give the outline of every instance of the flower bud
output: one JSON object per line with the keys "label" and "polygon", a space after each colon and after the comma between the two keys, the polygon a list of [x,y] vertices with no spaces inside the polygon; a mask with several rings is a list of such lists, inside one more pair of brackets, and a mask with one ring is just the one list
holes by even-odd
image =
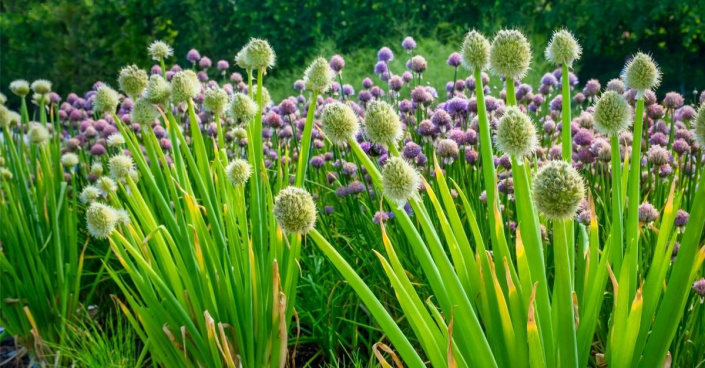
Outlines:
{"label": "flower bud", "polygon": [[87,210],[86,213],[86,222],[88,231],[92,237],[99,239],[105,239],[111,234],[117,224],[118,218],[116,211],[111,207],[94,201]]}
{"label": "flower bud", "polygon": [[167,43],[158,40],[151,43],[148,47],[148,52],[152,59],[156,61],[160,61],[164,59],[173,55],[173,49]]}
{"label": "flower bud", "polygon": [[76,154],[72,153],[65,153],[61,158],[61,164],[66,168],[72,168],[79,164],[79,158]]}
{"label": "flower bud", "polygon": [[596,130],[603,134],[610,136],[618,135],[630,126],[632,119],[632,111],[630,105],[623,96],[614,91],[608,91],[603,93],[597,102],[594,109],[594,123]]}
{"label": "flower bud", "polygon": [[50,134],[47,129],[43,126],[36,123],[32,125],[27,134],[31,143],[37,144],[41,144],[45,142],[50,138]]}
{"label": "flower bud", "polygon": [[135,65],[129,65],[121,69],[119,73],[118,80],[121,89],[131,97],[135,98],[143,92],[147,85],[149,76],[146,71],[140,69]]}
{"label": "flower bud", "polygon": [[[43,95],[47,94],[51,91],[51,87],[52,85],[50,81],[43,79],[39,79],[34,81],[31,85],[31,89],[37,94]],[[46,103],[46,98],[45,101]]]}
{"label": "flower bud", "polygon": [[212,111],[216,115],[221,115],[225,108],[228,102],[228,95],[226,91],[221,88],[208,88],[205,93],[203,102],[204,106],[207,110]]}
{"label": "flower bud", "polygon": [[100,115],[104,113],[114,113],[116,110],[119,103],[119,96],[117,92],[111,88],[106,85],[101,85],[97,90],[94,97],[93,102],[93,110]]}
{"label": "flower bud", "polygon": [[100,197],[100,190],[96,187],[92,185],[87,185],[89,186],[85,186],[81,193],[79,197],[79,199],[82,203],[87,205],[90,204],[95,201]]}
{"label": "flower bud", "polygon": [[201,85],[195,72],[191,70],[186,70],[175,73],[171,80],[172,100],[177,103],[186,101],[197,96],[201,91]]}
{"label": "flower bud", "polygon": [[245,184],[251,175],[251,168],[249,164],[246,160],[240,159],[235,159],[226,166],[225,171],[226,174],[231,183],[235,186],[239,186]]}
{"label": "flower bud", "polygon": [[322,129],[325,135],[334,143],[342,143],[353,137],[358,133],[359,127],[358,117],[348,105],[338,102],[333,102],[325,106],[321,115]]}
{"label": "flower bud", "polygon": [[274,202],[273,211],[274,216],[279,226],[285,233],[304,234],[308,233],[314,227],[316,219],[316,208],[313,199],[309,193],[303,189],[291,186],[282,189],[276,197]]}
{"label": "flower bud", "polygon": [[244,55],[245,63],[254,69],[264,69],[271,68],[274,64],[276,55],[269,43],[265,40],[253,38],[249,42],[244,49]]}
{"label": "flower bud", "polygon": [[258,107],[256,103],[247,95],[242,93],[235,93],[229,105],[229,111],[231,116],[237,121],[243,123],[247,123],[254,118],[258,111]]}
{"label": "flower bud", "polygon": [[642,92],[649,90],[655,90],[660,83],[661,77],[661,72],[656,64],[649,55],[639,52],[627,63],[623,77],[624,83],[630,88]]}
{"label": "flower bud", "polygon": [[391,157],[384,166],[382,172],[382,182],[385,196],[400,207],[404,206],[409,199],[417,195],[419,186],[421,181],[419,175],[413,167],[403,159],[399,157]]}
{"label": "flower bud", "polygon": [[518,108],[514,106],[506,107],[506,109],[499,121],[495,135],[495,141],[499,150],[520,160],[524,157],[533,153],[536,148],[538,141],[535,127],[531,119]]}
{"label": "flower bud", "polygon": [[333,71],[330,67],[326,59],[319,57],[314,60],[304,73],[304,84],[306,89],[321,94],[327,92],[331,86],[335,75]]}
{"label": "flower bud", "polygon": [[525,37],[520,31],[514,30],[501,30],[495,37],[491,45],[490,52],[490,69],[497,75],[504,76],[510,80],[517,78],[521,79],[525,76],[529,68],[531,59],[531,51],[529,43]]}
{"label": "flower bud", "polygon": [[573,62],[580,58],[582,51],[581,47],[571,32],[567,30],[560,30],[555,32],[545,51],[546,58],[552,63],[558,65],[562,65],[564,64],[571,68]]}
{"label": "flower bud", "polygon": [[109,159],[108,165],[112,178],[118,181],[122,181],[126,179],[133,167],[133,159],[130,157],[123,154],[119,154],[114,156]]}
{"label": "flower bud", "polygon": [[374,100],[368,104],[365,115],[365,125],[366,133],[371,142],[385,146],[396,143],[401,137],[402,133],[401,123],[399,117],[392,107],[386,102],[378,100]]}
{"label": "flower bud", "polygon": [[159,104],[164,105],[168,102],[171,95],[171,86],[161,75],[155,74],[150,76],[148,84],[145,92],[143,98],[150,102],[154,104]]}
{"label": "flower bud", "polygon": [[16,95],[23,98],[27,96],[29,94],[30,88],[29,83],[25,80],[16,80],[10,83],[10,90]]}
{"label": "flower bud", "polygon": [[539,170],[534,179],[533,184],[533,199],[538,211],[545,215],[549,220],[567,220],[574,216],[584,197],[584,193],[585,189],[583,179],[577,171],[571,165],[564,161],[549,161],[546,165]]}
{"label": "flower bud", "polygon": [[151,102],[148,101],[144,98],[138,98],[134,104],[130,115],[130,119],[132,123],[143,125],[150,125],[159,117],[159,113]]}
{"label": "flower bud", "polygon": [[482,71],[486,69],[489,63],[490,55],[490,43],[483,35],[473,29],[466,36],[463,42],[461,50],[462,60],[463,66],[468,69],[473,73],[477,70]]}

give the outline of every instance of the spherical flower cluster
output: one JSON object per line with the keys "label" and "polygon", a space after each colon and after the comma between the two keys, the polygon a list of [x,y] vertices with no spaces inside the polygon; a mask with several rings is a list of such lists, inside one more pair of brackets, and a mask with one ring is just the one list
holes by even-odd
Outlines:
{"label": "spherical flower cluster", "polygon": [[657,219],[659,214],[657,209],[651,204],[647,202],[645,202],[638,207],[638,218],[640,222],[645,223],[651,223]]}
{"label": "spherical flower cluster", "polygon": [[34,144],[41,144],[45,142],[49,139],[50,135],[49,131],[43,126],[39,124],[32,124],[27,134],[30,142]]}
{"label": "spherical flower cluster", "polygon": [[491,47],[489,42],[483,35],[472,29],[465,37],[462,45],[461,52],[463,66],[473,73],[477,70],[481,71],[486,69],[490,59],[490,49]]}
{"label": "spherical flower cluster", "polygon": [[667,164],[670,160],[670,155],[669,151],[665,148],[659,145],[652,145],[647,152],[647,161],[653,165],[657,166],[661,166]]}
{"label": "spherical flower cluster", "polygon": [[62,155],[61,160],[60,160],[62,165],[66,168],[72,168],[79,164],[79,158],[76,154],[72,153],[69,152]]}
{"label": "spherical flower cluster", "polygon": [[342,143],[354,137],[358,133],[359,127],[358,117],[354,112],[351,107],[343,103],[337,102],[326,104],[321,115],[322,129],[324,134],[332,141],[336,143]]}
{"label": "spherical flower cluster", "polygon": [[546,58],[554,64],[559,65],[564,64],[571,68],[573,62],[580,58],[582,51],[581,47],[571,32],[567,30],[560,30],[555,32],[545,51]]}
{"label": "spherical flower cluster", "polygon": [[412,57],[409,62],[409,68],[413,71],[417,73],[422,73],[426,70],[427,66],[427,61],[422,56],[418,55]]}
{"label": "spherical flower cluster", "polygon": [[705,147],[705,104],[702,104],[698,110],[696,117],[693,121],[693,127],[695,132],[694,137],[695,139],[701,147]]}
{"label": "spherical flower cluster", "polygon": [[399,157],[391,157],[384,166],[382,172],[382,181],[385,196],[396,204],[401,208],[408,200],[416,195],[421,181],[419,175],[413,167],[403,159]]}
{"label": "spherical flower cluster", "polygon": [[550,161],[538,171],[533,181],[533,199],[539,212],[543,213],[548,219],[555,220],[564,220],[572,218],[575,214],[583,199],[585,189],[583,179],[577,171],[569,164],[564,161]]}
{"label": "spherical flower cluster", "polygon": [[214,114],[218,116],[222,114],[228,102],[228,95],[226,91],[221,88],[208,88],[205,93],[204,96],[203,104],[206,109],[213,112]]}
{"label": "spherical flower cluster", "polygon": [[158,40],[151,43],[148,47],[148,52],[154,61],[159,61],[173,55],[173,49],[167,43]]}
{"label": "spherical flower cluster", "polygon": [[126,143],[125,139],[123,135],[119,133],[117,133],[109,136],[106,140],[108,147],[115,147],[120,146]]}
{"label": "spherical flower cluster", "polygon": [[86,211],[86,222],[88,231],[92,237],[99,239],[105,239],[111,234],[118,222],[118,217],[115,209],[109,206],[96,202],[92,202],[88,209]]}
{"label": "spherical flower cluster", "polygon": [[130,173],[133,168],[133,159],[126,155],[122,154],[118,154],[110,158],[108,164],[110,171],[111,176],[117,181],[121,181],[125,180]]}
{"label": "spherical flower cluster", "polygon": [[249,164],[246,160],[240,159],[235,159],[226,166],[225,172],[230,182],[235,186],[237,186],[245,184],[251,175],[251,168]]}
{"label": "spherical flower cluster", "polygon": [[247,123],[257,114],[258,109],[257,105],[248,95],[241,93],[235,93],[229,105],[229,111],[231,116],[238,122]]}
{"label": "spherical flower cluster", "polygon": [[606,91],[613,91],[621,95],[625,93],[626,88],[623,81],[619,79],[613,79],[607,82]]}
{"label": "spherical flower cluster", "polygon": [[105,113],[114,113],[119,105],[119,94],[114,90],[106,85],[101,85],[97,90],[94,96],[93,103],[93,107],[94,111],[100,114]]}
{"label": "spherical flower cluster", "polygon": [[404,49],[408,52],[409,52],[417,47],[415,40],[411,37],[408,36],[404,38],[401,44]]}
{"label": "spherical flower cluster", "polygon": [[313,199],[309,193],[303,189],[291,186],[281,190],[275,199],[273,210],[274,216],[280,228],[286,233],[300,234],[304,235],[314,228],[316,217],[316,211]]}
{"label": "spherical flower cluster", "polygon": [[642,92],[650,89],[653,90],[660,84],[661,76],[661,72],[656,64],[649,55],[639,52],[627,63],[623,77],[624,83],[630,88]]}
{"label": "spherical flower cluster", "polygon": [[171,86],[172,100],[177,103],[186,101],[197,96],[201,90],[201,85],[195,72],[191,70],[183,70],[185,71],[180,71],[173,75],[171,82]]}
{"label": "spherical flower cluster", "polygon": [[79,197],[79,200],[84,204],[90,204],[95,201],[100,197],[100,190],[96,187],[92,185],[87,185],[89,186],[85,186],[81,193]]}
{"label": "spherical flower cluster", "polygon": [[665,95],[663,102],[664,106],[665,107],[673,111],[683,106],[684,102],[684,99],[682,95],[676,92],[670,92]]}
{"label": "spherical flower cluster", "polygon": [[43,79],[39,79],[34,81],[31,85],[31,89],[37,94],[43,95],[48,93],[51,92],[51,87],[52,85],[50,81]]}
{"label": "spherical flower cluster", "polygon": [[27,81],[23,80],[16,80],[10,83],[10,90],[16,95],[23,98],[29,94],[30,88],[29,84]]}
{"label": "spherical flower cluster", "polygon": [[274,51],[268,42],[262,39],[252,38],[244,49],[244,60],[247,65],[254,69],[265,69],[270,68],[274,65],[276,56]]}
{"label": "spherical flower cluster", "polygon": [[121,89],[130,96],[134,98],[141,94],[147,86],[149,77],[146,71],[139,68],[135,65],[129,65],[121,69],[119,73],[118,80]]}
{"label": "spherical flower cluster", "polygon": [[610,136],[618,135],[630,126],[632,118],[632,111],[630,105],[622,95],[614,91],[606,91],[600,98],[596,104],[593,112],[595,128],[603,134]]}
{"label": "spherical flower cluster", "polygon": [[328,91],[333,81],[335,74],[326,60],[325,58],[319,57],[314,60],[304,73],[304,84],[306,89],[321,94]]}
{"label": "spherical flower cluster", "polygon": [[365,119],[365,130],[368,137],[372,143],[378,144],[385,146],[396,143],[400,138],[402,134],[402,127],[399,117],[392,107],[386,102],[378,100],[374,100],[369,103],[366,110]]}
{"label": "spherical flower cluster", "polygon": [[500,30],[492,42],[490,50],[490,68],[496,75],[500,75],[512,79],[517,78],[521,79],[525,76],[529,68],[531,59],[531,51],[529,43],[524,35],[519,30]]}
{"label": "spherical flower cluster", "polygon": [[159,104],[163,105],[167,103],[171,95],[171,85],[160,75],[156,74],[151,76],[150,76],[148,84],[145,92],[143,97],[150,102],[154,104]]}
{"label": "spherical flower cluster", "polygon": [[130,114],[130,119],[133,124],[146,125],[150,125],[159,117],[159,113],[152,103],[144,98],[138,98],[134,104],[132,110]]}
{"label": "spherical flower cluster", "polygon": [[117,185],[114,180],[106,176],[100,176],[96,181],[95,185],[100,191],[102,196],[108,196],[115,193],[117,190]]}
{"label": "spherical flower cluster", "polygon": [[329,63],[329,65],[333,71],[337,72],[335,73],[340,73],[343,68],[345,65],[345,61],[341,55],[335,54],[331,59]]}
{"label": "spherical flower cluster", "polygon": [[393,54],[392,50],[387,47],[382,47],[378,52],[378,61],[381,61],[387,63],[392,60],[393,60]]}
{"label": "spherical flower cluster", "polygon": [[499,150],[505,153],[520,159],[533,153],[537,146],[538,142],[535,126],[529,117],[518,108],[514,106],[507,107],[503,115],[500,119],[495,134],[495,141]]}

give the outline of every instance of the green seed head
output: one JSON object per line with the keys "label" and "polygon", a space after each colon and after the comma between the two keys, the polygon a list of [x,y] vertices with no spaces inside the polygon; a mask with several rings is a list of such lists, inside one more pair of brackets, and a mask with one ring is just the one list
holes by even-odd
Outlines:
{"label": "green seed head", "polygon": [[[268,90],[266,87],[262,87],[262,106],[264,107],[269,106],[271,102],[271,98]],[[257,85],[253,85],[252,89],[253,91],[253,97],[255,100],[256,103],[258,98],[257,93],[258,89]]]}
{"label": "green seed head", "polygon": [[320,94],[327,92],[331,85],[335,76],[334,72],[330,67],[328,62],[325,58],[319,57],[313,61],[311,65],[304,71],[304,85],[307,90],[317,92]]}
{"label": "green seed head", "polygon": [[108,165],[111,175],[114,179],[118,181],[122,181],[126,179],[133,167],[133,159],[130,157],[123,154],[119,154],[110,158]]}
{"label": "green seed head", "polygon": [[396,144],[402,135],[402,129],[399,117],[392,107],[386,102],[378,100],[372,100],[367,106],[365,116],[365,127],[366,133],[371,142],[385,146]]}
{"label": "green seed head", "polygon": [[695,139],[701,147],[705,147],[705,104],[702,104],[698,110],[696,117],[693,121],[693,127],[695,131]]}
{"label": "green seed head", "polygon": [[114,113],[116,110],[119,103],[119,94],[114,90],[106,85],[101,85],[97,90],[93,101],[93,105],[94,111],[102,115],[104,113]]}
{"label": "green seed head", "polygon": [[581,47],[571,32],[567,30],[560,30],[555,32],[545,51],[545,55],[548,60],[554,64],[560,65],[564,64],[571,68],[573,62],[580,58],[582,51]]}
{"label": "green seed head", "polygon": [[9,169],[3,167],[1,168],[0,169],[0,180],[10,180],[13,178],[13,174],[12,173]]}
{"label": "green seed head", "polygon": [[248,45],[245,45],[236,55],[234,60],[237,65],[242,68],[248,70],[252,68],[252,67],[248,62],[245,57],[246,53],[246,49]]}
{"label": "green seed head", "polygon": [[392,157],[386,163],[382,171],[382,182],[385,196],[389,199],[397,204],[401,207],[411,198],[417,195],[420,183],[420,179],[419,175],[413,167],[403,159],[399,157]]}
{"label": "green seed head", "polygon": [[171,86],[161,75],[155,74],[150,76],[148,84],[145,92],[143,98],[154,104],[164,105],[168,102],[171,95]]}
{"label": "green seed head", "polygon": [[5,105],[0,104],[0,128],[3,127],[10,126],[11,124],[11,111],[4,106]]}
{"label": "green seed head", "polygon": [[660,83],[662,73],[652,58],[647,54],[639,52],[627,64],[625,69],[626,69],[622,77],[625,83],[628,87],[642,92],[649,89],[653,90],[657,88]]}
{"label": "green seed head", "polygon": [[23,98],[27,96],[28,95],[30,90],[30,86],[28,82],[25,80],[16,80],[10,83],[10,90],[16,95]]}
{"label": "green seed head", "polygon": [[490,68],[494,74],[504,76],[510,79],[516,78],[520,79],[525,76],[529,68],[531,59],[531,53],[530,44],[522,33],[517,30],[501,30],[495,37],[491,45],[490,52]]}
{"label": "green seed head", "polygon": [[244,60],[247,65],[254,69],[264,69],[271,68],[275,62],[275,53],[269,43],[265,40],[253,38],[244,48]]}
{"label": "green seed head", "polygon": [[240,159],[235,159],[226,166],[225,171],[227,176],[231,183],[235,186],[239,186],[245,184],[251,175],[251,168],[249,164],[246,160]]}
{"label": "green seed head", "polygon": [[305,234],[314,228],[316,217],[316,208],[313,199],[309,193],[301,188],[291,186],[281,190],[274,201],[273,214],[280,228],[286,233]]}
{"label": "green seed head", "polygon": [[124,136],[123,137],[121,133],[117,133],[110,135],[107,139],[107,143],[108,147],[115,147],[123,145],[126,143]]}
{"label": "green seed head", "polygon": [[359,127],[358,117],[352,109],[346,104],[338,102],[326,104],[321,115],[322,129],[325,135],[332,141],[336,143],[342,143],[353,137],[358,133]]}
{"label": "green seed head", "polygon": [[258,107],[256,103],[247,95],[242,93],[235,93],[229,105],[229,111],[232,117],[238,122],[247,123],[254,118],[258,111]]}
{"label": "green seed head", "polygon": [[159,113],[152,103],[144,98],[138,98],[134,104],[131,113],[131,122],[136,123],[142,125],[150,125],[159,117]]}
{"label": "green seed head", "polygon": [[97,179],[96,183],[96,187],[100,190],[102,196],[108,196],[115,193],[117,190],[117,185],[114,180],[106,176],[102,176]]}
{"label": "green seed head", "polygon": [[461,50],[462,61],[465,68],[469,69],[473,73],[477,70],[483,71],[487,68],[490,58],[490,49],[491,47],[489,42],[483,35],[473,29],[466,36],[463,42]]}
{"label": "green seed head", "polygon": [[554,220],[564,220],[572,218],[575,214],[581,203],[584,197],[584,183],[583,179],[577,171],[571,165],[564,161],[549,161],[546,165],[539,170],[534,179],[533,184],[533,199],[537,209],[549,219]]}
{"label": "green seed head", "polygon": [[152,59],[156,61],[160,61],[164,59],[173,55],[173,49],[166,43],[162,41],[157,40],[152,43],[148,46],[148,52]]}
{"label": "green seed head", "polygon": [[79,164],[79,158],[76,154],[72,153],[65,153],[61,158],[61,164],[66,168],[72,168]]}
{"label": "green seed head", "polygon": [[27,134],[31,143],[38,144],[42,144],[50,138],[50,134],[47,129],[43,126],[36,123],[32,125]]}
{"label": "green seed head", "polygon": [[91,165],[91,167],[89,173],[97,177],[101,176],[103,172],[103,167],[101,163],[100,162],[96,162]]}
{"label": "green seed head", "polygon": [[247,138],[247,130],[241,127],[235,127],[233,130],[233,135],[235,139],[239,141]]}
{"label": "green seed head", "polygon": [[505,153],[520,159],[533,153],[536,148],[538,141],[535,127],[531,119],[518,108],[514,106],[506,107],[506,109],[499,121],[495,135],[495,141],[499,150]]}
{"label": "green seed head", "polygon": [[614,91],[607,91],[602,94],[595,106],[593,114],[595,127],[599,132],[608,136],[615,136],[628,129],[632,120],[632,110],[626,99],[620,94]]}
{"label": "green seed head", "polygon": [[228,102],[228,95],[226,91],[221,88],[208,88],[204,95],[204,99],[203,103],[205,108],[210,111],[219,116],[223,113]]}
{"label": "green seed head", "polygon": [[92,202],[86,212],[86,222],[88,231],[92,237],[99,239],[105,239],[111,234],[117,224],[118,218],[116,211],[112,207],[96,202]]}
{"label": "green seed head", "polygon": [[87,185],[89,186],[84,187],[79,197],[79,200],[84,204],[90,204],[95,201],[100,197],[100,190],[96,187],[92,185]]}
{"label": "green seed head", "polygon": [[31,88],[34,92],[38,94],[43,95],[50,93],[52,85],[50,81],[43,79],[39,79],[32,82],[31,87]]}
{"label": "green seed head", "polygon": [[130,216],[128,212],[127,211],[123,209],[118,209],[120,210],[116,210],[116,212],[117,222],[122,225],[125,226],[129,225],[131,220],[130,221]]}
{"label": "green seed head", "polygon": [[177,103],[186,101],[197,96],[201,91],[201,85],[195,72],[191,70],[184,70],[176,73],[172,78],[171,84],[172,100]]}
{"label": "green seed head", "polygon": [[131,97],[135,98],[143,92],[147,86],[149,77],[146,71],[139,68],[135,65],[129,65],[121,69],[119,73],[118,80],[121,89]]}

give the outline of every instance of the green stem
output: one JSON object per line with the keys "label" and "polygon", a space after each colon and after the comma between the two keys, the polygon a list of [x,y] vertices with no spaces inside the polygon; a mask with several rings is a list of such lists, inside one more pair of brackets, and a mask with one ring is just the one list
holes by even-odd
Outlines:
{"label": "green stem", "polygon": [[319,248],[331,261],[359,296],[382,329],[386,333],[393,345],[395,350],[398,351],[405,363],[412,367],[425,367],[425,364],[407,338],[376,296],[373,291],[369,288],[355,271],[325,238],[314,229],[309,234]]}
{"label": "green stem", "polygon": [[577,340],[575,332],[575,326],[572,283],[569,254],[572,250],[573,239],[569,237],[570,232],[568,227],[572,227],[572,222],[558,220],[554,222],[554,258],[555,268],[554,303],[557,325],[558,354],[561,367],[578,367],[577,348]]}
{"label": "green stem", "polygon": [[623,255],[623,214],[621,206],[622,189],[621,186],[621,160],[619,140],[617,135],[610,136],[611,148],[612,200],[612,226],[611,230],[612,252],[612,260],[613,267],[618,274],[621,267]]}
{"label": "green stem", "polygon": [[561,140],[562,146],[562,156],[563,160],[569,163],[572,163],[572,148],[571,125],[571,117],[570,104],[571,98],[569,80],[569,72],[567,64],[563,63],[562,68],[561,80],[562,82],[562,125],[561,132],[562,136]]}
{"label": "green stem", "polygon": [[295,183],[296,187],[302,187],[304,182],[309,159],[310,147],[311,144],[314,114],[316,107],[316,103],[318,95],[318,91],[313,91],[311,100],[308,107],[307,116],[303,133],[302,140],[301,149],[299,153]]}
{"label": "green stem", "polygon": [[[638,93],[637,95],[632,150],[630,161],[630,168],[627,192],[628,205],[626,230],[626,248],[634,248],[634,251],[630,253],[629,266],[632,271],[632,275],[636,275],[637,269],[637,262],[639,258],[638,219],[638,208],[640,201],[641,159],[641,154],[644,102],[643,93]],[[636,286],[637,278],[633,276],[628,289],[631,301],[636,290]]]}

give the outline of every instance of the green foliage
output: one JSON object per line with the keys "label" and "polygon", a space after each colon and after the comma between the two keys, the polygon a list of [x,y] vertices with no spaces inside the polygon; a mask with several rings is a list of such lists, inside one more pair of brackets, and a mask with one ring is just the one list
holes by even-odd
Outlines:
{"label": "green foliage", "polygon": [[[115,85],[116,69],[133,62],[144,68],[151,66],[145,47],[156,38],[173,44],[178,63],[184,64],[187,51],[194,47],[214,61],[225,59],[232,63],[234,52],[252,37],[267,38],[279,55],[270,80],[280,80],[279,75],[301,69],[318,51],[327,57],[328,44],[345,55],[366,56],[354,62],[373,59],[377,48],[387,45],[396,49],[404,36],[455,44],[468,29],[476,28],[489,36],[503,27],[517,27],[527,34],[535,48],[532,66],[543,60],[540,54],[554,29],[566,27],[573,31],[584,49],[583,57],[575,66],[580,72],[605,82],[618,75],[624,62],[624,55],[648,49],[663,68],[665,84],[662,90],[677,90],[690,93],[695,86],[705,84],[705,76],[699,56],[705,47],[705,29],[702,25],[705,4],[701,2],[659,2],[645,6],[625,0],[614,1],[607,7],[577,0],[558,2],[540,0],[499,2],[459,1],[428,2],[420,0],[366,1],[345,0],[334,2],[311,0],[296,2],[261,1],[135,0],[62,0],[50,2],[35,0],[6,0],[0,6],[3,15],[0,19],[0,55],[2,91],[6,93],[10,81],[18,75],[30,80],[42,77],[53,81],[58,93],[87,90],[97,79]],[[434,50],[433,57],[447,57],[448,50]],[[364,62],[370,73],[373,63]]]}

